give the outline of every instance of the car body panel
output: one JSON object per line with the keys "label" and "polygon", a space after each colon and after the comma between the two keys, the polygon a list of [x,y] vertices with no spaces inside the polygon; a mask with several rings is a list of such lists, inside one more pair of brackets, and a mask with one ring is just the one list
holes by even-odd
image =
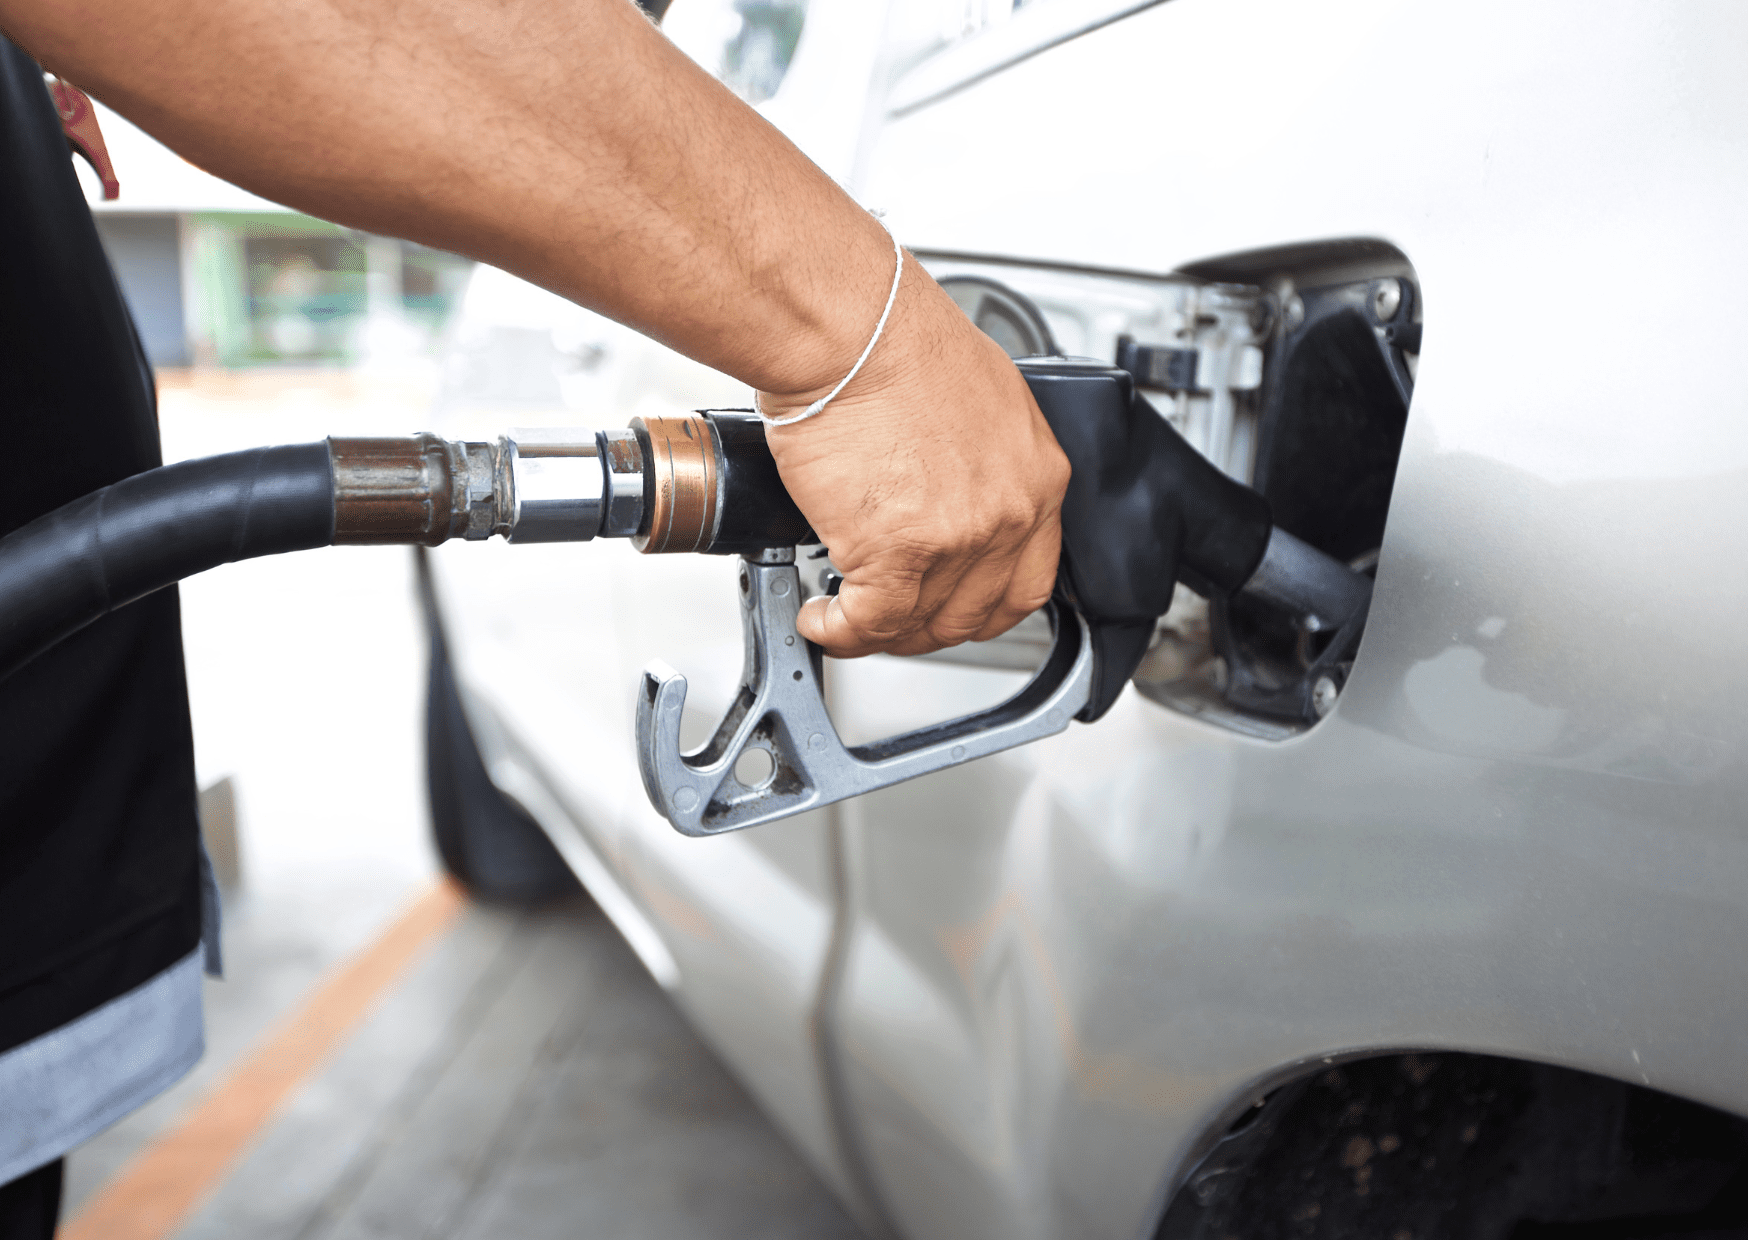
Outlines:
{"label": "car body panel", "polygon": [[[912,246],[1090,268],[1165,272],[1219,255],[1321,238],[1380,237],[1411,257],[1425,293],[1426,337],[1366,638],[1336,715],[1299,740],[1273,744],[1223,734],[1129,694],[1100,724],[863,800],[848,810],[855,922],[840,1016],[849,1097],[890,1211],[914,1236],[1140,1235],[1165,1183],[1218,1115],[1288,1066],[1361,1050],[1450,1047],[1567,1064],[1748,1112],[1748,1079],[1737,1072],[1748,1005],[1743,668],[1733,633],[1748,601],[1748,434],[1736,368],[1748,250],[1727,217],[1748,187],[1748,91],[1732,50],[1748,44],[1743,11],[1727,6],[1476,6],[1175,0],[1074,40],[889,123],[871,160],[868,188]],[[929,670],[843,668],[836,691],[851,719]],[[926,1032],[894,1024],[893,993],[934,1018]],[[1088,96],[1113,123],[1087,125]]]}
{"label": "car body panel", "polygon": [[[819,138],[826,162],[940,270],[985,259],[1098,304],[1125,271],[1150,279],[1275,247],[1374,237],[1408,256],[1424,297],[1426,333],[1365,640],[1335,714],[1295,740],[1252,740],[1127,693],[1100,723],[786,823],[704,841],[679,837],[649,809],[637,779],[630,724],[638,668],[658,656],[689,674],[691,736],[727,704],[741,655],[729,562],[635,557],[622,547],[444,548],[433,557],[471,709],[502,720],[500,745],[536,770],[675,960],[675,994],[690,1016],[865,1221],[916,1237],[1144,1236],[1195,1153],[1256,1091],[1327,1057],[1421,1048],[1487,1052],[1582,1068],[1748,1113],[1741,1030],[1748,1025],[1748,733],[1737,619],[1748,612],[1748,428],[1737,372],[1748,261],[1737,203],[1748,200],[1748,11],[1727,2],[1433,6],[1375,0],[1169,0],[982,73],[931,65],[898,15],[843,75],[845,91],[893,89],[903,112],[873,111],[856,140]],[[847,739],[863,740],[998,700],[1023,678],[1015,673],[879,657],[830,667],[831,705]],[[594,323],[610,355],[588,403],[592,424],[742,399],[734,385]],[[824,83],[825,38],[803,34],[796,80]],[[437,429],[487,422],[478,408]],[[806,109],[780,92],[766,112]]]}

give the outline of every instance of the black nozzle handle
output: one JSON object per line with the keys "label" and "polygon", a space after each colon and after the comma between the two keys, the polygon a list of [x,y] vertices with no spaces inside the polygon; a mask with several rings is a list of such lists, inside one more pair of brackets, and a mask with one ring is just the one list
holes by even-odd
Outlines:
{"label": "black nozzle handle", "polygon": [[705,414],[714,436],[718,465],[719,515],[711,541],[705,549],[709,554],[742,554],[813,541],[809,523],[786,491],[767,443],[764,423],[754,412],[737,410],[713,410]]}
{"label": "black nozzle handle", "polygon": [[1054,358],[1020,360],[1019,368],[1073,469],[1062,509],[1063,538],[1059,590],[1088,621],[1096,659],[1093,692],[1079,719],[1093,721],[1114,703],[1150,646],[1158,618],[1169,609],[1178,580],[1207,595],[1229,595],[1252,577],[1263,560],[1273,526],[1270,506],[1263,496],[1224,474],[1191,445],[1136,392],[1127,371],[1093,362]]}

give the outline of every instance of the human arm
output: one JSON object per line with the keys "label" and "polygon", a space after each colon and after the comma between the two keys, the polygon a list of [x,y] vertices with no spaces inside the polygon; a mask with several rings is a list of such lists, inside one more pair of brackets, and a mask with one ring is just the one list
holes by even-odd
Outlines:
{"label": "human arm", "polygon": [[[773,417],[796,411],[835,386],[865,345],[892,279],[893,250],[882,229],[778,132],[675,49],[628,0],[44,0],[0,0],[0,25],[48,67],[76,82],[197,164],[263,195],[323,218],[481,258],[621,321],[757,388]],[[1045,600],[1053,583],[1066,464],[1016,371],[910,259],[888,329],[858,378],[817,418],[769,433],[784,481],[847,577],[838,599],[809,603],[800,628],[834,653],[915,652],[1002,631]]]}

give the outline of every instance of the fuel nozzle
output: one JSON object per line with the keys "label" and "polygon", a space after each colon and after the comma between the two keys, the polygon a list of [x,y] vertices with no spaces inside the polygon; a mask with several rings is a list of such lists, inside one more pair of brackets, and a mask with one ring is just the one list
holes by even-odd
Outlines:
{"label": "fuel nozzle", "polygon": [[741,411],[706,411],[684,417],[635,418],[628,427],[605,430],[544,429],[513,431],[494,442],[449,441],[434,435],[328,441],[334,479],[335,543],[437,545],[451,539],[482,540],[498,534],[519,543],[628,538],[645,553],[744,554],[810,540],[809,525],[783,489],[757,416]]}
{"label": "fuel nozzle", "polygon": [[[431,434],[266,447],[150,469],[73,501],[0,538],[0,678],[90,621],[166,585],[223,563],[335,544],[434,544],[502,535],[518,543],[630,538],[641,551],[738,554],[746,662],[737,702],[702,749],[681,750],[686,678],[660,662],[646,668],[636,707],[638,763],[653,805],[685,834],[709,834],[767,822],[1040,739],[1105,713],[1134,672],[1179,580],[1215,598],[1247,593],[1336,635],[1310,670],[1346,655],[1358,638],[1371,583],[1272,525],[1269,503],[1201,458],[1137,393],[1127,371],[1059,358],[1020,363],[1034,397],[1074,467],[1064,505],[1060,588],[1046,610],[1053,646],[1025,688],[987,710],[869,744],[845,745],[824,706],[821,650],[796,638],[802,594],[794,548],[814,536],[781,482],[759,418],[744,410],[634,420],[625,430],[512,432],[493,443],[446,440]],[[751,747],[768,752],[766,777],[743,781],[737,760]]]}

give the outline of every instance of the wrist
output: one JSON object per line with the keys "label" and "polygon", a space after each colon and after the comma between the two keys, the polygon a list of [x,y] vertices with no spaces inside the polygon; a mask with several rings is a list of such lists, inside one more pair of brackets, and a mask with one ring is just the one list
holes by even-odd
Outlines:
{"label": "wrist", "polygon": [[896,239],[892,239],[894,268],[890,284],[879,315],[868,339],[847,372],[824,394],[812,400],[797,412],[772,414],[764,410],[761,394],[755,393],[755,408],[768,427],[778,427],[804,421],[817,415],[855,381],[880,343],[891,318],[905,273],[906,255]]}
{"label": "wrist", "polygon": [[863,309],[864,324],[851,352],[839,341],[826,371],[809,375],[805,381],[782,386],[755,386],[755,403],[769,426],[791,424],[809,419],[843,400],[855,400],[884,386],[882,378],[892,354],[901,350],[892,338],[906,334],[913,323],[899,321],[914,319],[920,303],[926,303],[931,279],[890,235],[886,233],[888,270],[884,294],[872,308],[872,317]]}
{"label": "wrist", "polygon": [[815,401],[828,400],[867,366],[896,314],[908,267],[915,267],[892,234],[872,215],[857,209],[857,234],[852,245],[841,235],[809,247],[811,254],[791,253],[781,276],[792,288],[790,310],[778,316],[745,377],[774,417],[777,408],[803,410]]}

